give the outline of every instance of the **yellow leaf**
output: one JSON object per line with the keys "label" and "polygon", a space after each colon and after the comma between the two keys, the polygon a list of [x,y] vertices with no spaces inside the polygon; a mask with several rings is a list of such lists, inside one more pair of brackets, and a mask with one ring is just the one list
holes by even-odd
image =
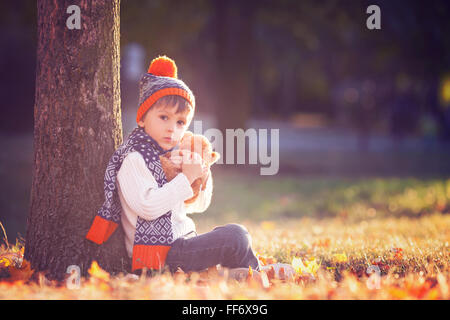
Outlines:
{"label": "yellow leaf", "polygon": [[104,281],[109,281],[110,276],[109,273],[102,269],[101,268],[96,261],[93,261],[89,270],[88,269],[88,273],[93,277]]}
{"label": "yellow leaf", "polygon": [[294,257],[291,264],[294,269],[298,274],[309,273],[313,275],[315,275],[318,270],[320,266],[315,258],[310,258],[310,260],[305,260],[305,262],[302,262],[301,258]]}
{"label": "yellow leaf", "polygon": [[391,288],[388,290],[391,296],[397,299],[405,299],[408,295],[404,290],[400,289],[393,287],[395,288]]}
{"label": "yellow leaf", "polygon": [[21,256],[16,253],[12,252],[7,252],[0,255],[0,267],[8,267],[17,262],[21,260]]}
{"label": "yellow leaf", "polygon": [[314,275],[316,274],[320,266],[320,264],[318,264],[315,258],[311,259],[310,260],[305,262],[308,272]]}
{"label": "yellow leaf", "polygon": [[338,262],[347,262],[348,260],[348,258],[345,252],[344,253],[334,254],[333,256],[337,261]]}
{"label": "yellow leaf", "polygon": [[7,267],[11,265],[11,261],[7,258],[0,258],[0,267]]}
{"label": "yellow leaf", "polygon": [[427,295],[425,299],[428,300],[437,300],[439,297],[439,290],[436,288],[434,288],[430,290]]}
{"label": "yellow leaf", "polygon": [[303,263],[301,259],[301,258],[294,257],[291,264],[294,269],[296,272],[297,273],[301,274],[306,270],[306,266]]}
{"label": "yellow leaf", "polygon": [[264,230],[270,231],[275,229],[276,226],[274,222],[272,221],[262,221],[261,224],[261,229]]}

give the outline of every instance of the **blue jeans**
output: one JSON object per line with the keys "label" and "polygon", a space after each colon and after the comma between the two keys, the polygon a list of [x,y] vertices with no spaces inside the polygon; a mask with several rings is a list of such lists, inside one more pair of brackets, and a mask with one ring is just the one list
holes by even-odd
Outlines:
{"label": "blue jeans", "polygon": [[179,266],[185,272],[196,271],[200,271],[218,264],[227,268],[247,268],[251,266],[253,270],[260,271],[258,260],[252,250],[251,245],[251,237],[247,230],[244,226],[237,224],[225,224],[227,225],[215,227],[212,231],[199,235],[184,236],[175,240],[166,257],[166,264],[171,272],[175,272]]}

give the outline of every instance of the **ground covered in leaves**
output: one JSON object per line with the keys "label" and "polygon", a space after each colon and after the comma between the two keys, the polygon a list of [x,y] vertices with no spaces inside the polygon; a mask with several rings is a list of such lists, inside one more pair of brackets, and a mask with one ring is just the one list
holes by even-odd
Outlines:
{"label": "ground covered in leaves", "polygon": [[[158,274],[152,277],[142,277],[135,279],[121,275],[113,277],[104,271],[95,263],[91,266],[89,278],[81,278],[79,286],[74,281],[60,285],[49,282],[41,274],[36,282],[28,281],[33,272],[22,258],[23,248],[19,240],[15,245],[3,244],[0,249],[0,299],[450,299],[450,273],[449,254],[450,232],[450,215],[438,212],[418,217],[376,217],[372,212],[368,212],[374,217],[358,221],[350,221],[344,216],[340,216],[317,219],[307,217],[272,221],[268,220],[258,222],[242,220],[252,236],[253,246],[262,264],[281,263],[291,264],[296,271],[294,276],[289,277],[283,276],[283,269],[276,275],[270,270],[267,274],[267,281],[261,284],[249,276],[241,281],[227,280],[219,275],[215,268],[202,273],[187,274],[180,272],[173,276],[168,273]],[[199,233],[210,231],[215,224],[206,220],[197,221]]]}

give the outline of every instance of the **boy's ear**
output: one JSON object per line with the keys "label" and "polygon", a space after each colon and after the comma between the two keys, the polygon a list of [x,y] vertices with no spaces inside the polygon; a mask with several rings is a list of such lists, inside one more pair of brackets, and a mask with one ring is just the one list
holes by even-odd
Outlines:
{"label": "boy's ear", "polygon": [[141,119],[138,123],[138,126],[142,128],[144,127],[144,123]]}

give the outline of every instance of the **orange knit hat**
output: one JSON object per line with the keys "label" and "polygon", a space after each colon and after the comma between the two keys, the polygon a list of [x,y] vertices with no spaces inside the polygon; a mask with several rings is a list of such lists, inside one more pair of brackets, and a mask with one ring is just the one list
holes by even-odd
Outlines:
{"label": "orange knit hat", "polygon": [[168,95],[177,95],[186,99],[195,110],[195,98],[192,92],[186,84],[181,80],[177,78],[177,67],[174,61],[166,56],[160,56],[154,59],[153,59],[148,69],[148,73],[144,74],[141,79],[139,85],[139,108],[138,108],[136,121],[139,122],[147,110],[159,99]]}

